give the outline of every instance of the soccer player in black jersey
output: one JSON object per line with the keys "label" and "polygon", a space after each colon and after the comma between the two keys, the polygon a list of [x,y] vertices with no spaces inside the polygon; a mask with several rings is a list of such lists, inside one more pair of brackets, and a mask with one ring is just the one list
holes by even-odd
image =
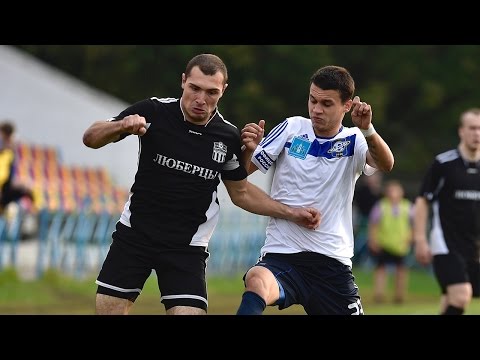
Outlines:
{"label": "soccer player in black jersey", "polygon": [[[461,113],[458,131],[460,142],[458,147],[437,155],[427,172],[415,203],[414,232],[416,261],[426,265],[433,259],[433,270],[441,289],[440,313],[446,315],[462,315],[473,297],[480,297],[480,108],[473,108]],[[430,209],[432,210],[431,227],[427,241],[427,227]]]}
{"label": "soccer player in black jersey", "polygon": [[221,178],[234,204],[248,211],[262,215],[289,219],[309,229],[317,227],[321,216],[315,208],[292,208],[272,199],[260,189],[247,181],[247,172],[241,164],[242,158],[240,131],[219,113],[217,106],[227,87],[227,69],[224,63],[218,56],[211,54],[200,54],[190,60],[181,78],[182,98],[151,98],[140,101],[127,108],[117,116],[106,121],[96,121],[84,132],[83,141],[87,147],[97,148],[119,141],[131,134],[139,136],[138,168],[130,194],[112,237],[113,241],[97,279],[96,314],[128,314],[153,269],[156,273],[161,296],[167,315],[186,314],[198,315],[207,313],[206,264],[209,256],[208,243],[219,218],[219,202],[217,198],[217,186]]}

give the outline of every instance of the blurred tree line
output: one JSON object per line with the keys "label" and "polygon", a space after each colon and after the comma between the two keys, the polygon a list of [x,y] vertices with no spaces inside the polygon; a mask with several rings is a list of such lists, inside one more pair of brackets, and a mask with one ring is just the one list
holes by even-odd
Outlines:
{"label": "blurred tree line", "polygon": [[[196,54],[206,52],[218,54],[226,63],[229,73],[229,86],[218,107],[226,119],[241,128],[245,123],[265,119],[267,132],[286,117],[296,115],[308,116],[307,102],[310,77],[317,68],[331,64],[348,68],[356,82],[356,94],[372,105],[374,126],[390,146],[395,156],[395,168],[388,176],[403,180],[408,193],[416,192],[416,187],[434,154],[452,147],[458,143],[457,126],[460,113],[469,107],[480,107],[480,89],[477,82],[480,77],[480,46],[476,45],[19,45],[18,47],[93,86],[130,103],[153,96],[162,97],[180,97],[181,75],[188,60]],[[347,126],[353,125],[348,114],[343,122]]]}

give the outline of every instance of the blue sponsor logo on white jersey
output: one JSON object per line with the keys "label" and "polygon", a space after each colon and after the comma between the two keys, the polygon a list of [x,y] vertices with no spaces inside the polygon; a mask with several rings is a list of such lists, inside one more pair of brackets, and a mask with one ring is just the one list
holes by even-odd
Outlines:
{"label": "blue sponsor logo on white jersey", "polygon": [[286,147],[289,148],[288,153],[290,155],[300,159],[305,159],[307,154],[315,157],[334,158],[346,157],[353,156],[355,146],[356,134],[343,138],[331,140],[321,143],[318,140],[311,143],[301,137],[295,137],[291,143],[287,142]]}
{"label": "blue sponsor logo on white jersey", "polygon": [[300,136],[301,137],[296,137],[294,138],[288,151],[288,154],[297,158],[304,159],[305,159],[307,155],[312,143],[306,139]]}

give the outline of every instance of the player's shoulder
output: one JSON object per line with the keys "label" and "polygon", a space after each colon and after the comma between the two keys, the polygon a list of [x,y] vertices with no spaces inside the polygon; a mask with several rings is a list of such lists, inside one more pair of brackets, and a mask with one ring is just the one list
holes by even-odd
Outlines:
{"label": "player's shoulder", "polygon": [[137,111],[144,111],[148,112],[153,111],[164,108],[165,106],[170,107],[174,107],[179,108],[178,101],[180,99],[172,98],[167,98],[149,97],[151,98],[146,98],[138,101],[133,104],[130,108],[134,109]]}
{"label": "player's shoulder", "polygon": [[460,158],[460,155],[457,149],[451,149],[446,151],[445,151],[436,155],[435,159],[439,164],[443,164],[451,162],[456,160]]}
{"label": "player's shoulder", "polygon": [[345,135],[360,134],[361,134],[361,130],[357,127],[356,126],[350,127],[342,125],[341,130],[340,128],[339,134],[343,136]]}
{"label": "player's shoulder", "polygon": [[303,129],[307,130],[312,128],[312,124],[310,119],[302,116],[289,116],[291,117],[286,117],[284,121],[278,125],[283,128],[290,129],[289,131],[297,132],[303,130]]}
{"label": "player's shoulder", "polygon": [[178,103],[179,99],[177,98],[168,97],[164,98],[152,97],[148,99],[154,103],[167,104],[173,104]]}
{"label": "player's shoulder", "polygon": [[308,118],[301,116],[297,116],[299,115],[295,116],[286,117],[285,121],[289,123],[290,124],[297,124],[295,123],[304,124],[310,124],[311,126],[311,120]]}
{"label": "player's shoulder", "polygon": [[356,138],[355,145],[355,146],[359,146],[362,144],[366,144],[366,140],[361,134],[361,132],[359,128],[355,126],[351,127],[346,126],[342,125],[339,131],[334,137],[334,139],[345,139],[347,138],[351,140],[351,139]]}
{"label": "player's shoulder", "polygon": [[214,116],[212,120],[213,121],[227,131],[232,131],[236,132],[238,131],[238,127],[234,124],[229,121],[218,111],[214,114]]}
{"label": "player's shoulder", "polygon": [[163,107],[168,108],[179,108],[179,99],[177,98],[173,98],[169,97],[165,98],[152,97],[146,100],[155,107],[153,108],[161,108]]}

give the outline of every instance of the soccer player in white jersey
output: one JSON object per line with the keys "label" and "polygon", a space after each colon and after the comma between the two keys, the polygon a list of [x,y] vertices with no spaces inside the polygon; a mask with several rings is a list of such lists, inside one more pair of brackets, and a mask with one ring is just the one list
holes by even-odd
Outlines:
{"label": "soccer player in white jersey", "polygon": [[259,188],[247,181],[247,173],[238,160],[242,158],[240,132],[233,124],[225,120],[218,110],[218,103],[227,87],[228,74],[226,66],[218,56],[211,54],[200,54],[190,60],[182,76],[181,86],[183,90],[181,98],[151,98],[142,100],[130,106],[109,121],[96,121],[85,131],[83,139],[85,145],[96,149],[121,140],[130,135],[139,135],[138,169],[127,201],[112,236],[113,240],[97,279],[96,314],[128,314],[151,272],[155,270],[163,304],[168,315],[199,315],[207,313],[206,264],[209,256],[208,244],[218,221],[220,206],[217,196],[217,187],[221,178],[234,204],[248,211],[258,214],[286,218],[308,227],[317,227],[320,219],[318,211],[312,208],[292,208],[273,200]]}
{"label": "soccer player in white jersey", "polygon": [[[266,238],[258,262],[244,274],[245,290],[236,315],[247,315],[262,314],[266,307],[270,305],[283,309],[295,304],[301,304],[308,315],[338,314],[343,315],[363,314],[360,295],[352,273],[352,260],[354,244],[352,221],[352,203],[355,184],[362,172],[368,175],[377,170],[388,172],[393,168],[394,157],[389,147],[372,126],[372,107],[357,96],[352,99],[355,88],[354,81],[347,69],[337,66],[325,66],[316,71],[311,78],[308,99],[309,118],[298,116],[289,117],[275,127],[263,138],[264,121],[260,120],[259,124],[249,123],[242,130],[242,139],[246,148],[244,155],[252,154],[248,170],[249,175],[259,168],[265,174],[276,162],[270,196],[283,203],[297,207],[313,207],[319,209],[322,215],[320,226],[315,229],[303,229],[291,221],[270,218],[266,231]],[[354,127],[344,126],[342,122],[346,113],[350,111]]]}
{"label": "soccer player in white jersey", "polygon": [[458,129],[460,142],[456,148],[438,154],[426,172],[415,203],[414,230],[415,252],[417,261],[425,265],[432,262],[435,276],[441,290],[440,311],[441,315],[462,315],[473,298],[480,298],[480,108],[471,108],[461,114]]}

